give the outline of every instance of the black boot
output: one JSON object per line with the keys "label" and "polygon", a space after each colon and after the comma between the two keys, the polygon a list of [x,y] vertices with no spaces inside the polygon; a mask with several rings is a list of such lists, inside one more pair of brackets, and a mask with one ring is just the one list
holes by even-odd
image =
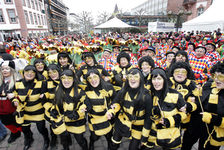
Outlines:
{"label": "black boot", "polygon": [[57,141],[57,135],[52,135],[50,143],[50,147],[53,147],[51,148],[56,147]]}
{"label": "black boot", "polygon": [[46,136],[45,135],[44,140],[43,150],[47,150],[49,146],[49,143],[50,141],[48,136]]}
{"label": "black boot", "polygon": [[88,146],[87,141],[85,138],[81,144],[80,142],[80,145],[82,149],[83,150],[88,150]]}
{"label": "black boot", "polygon": [[18,138],[21,136],[21,132],[19,131],[16,133],[11,133],[9,139],[8,138],[8,143],[12,143],[13,142]]}
{"label": "black boot", "polygon": [[94,145],[95,141],[91,141],[91,139],[89,145],[89,150],[94,150]]}
{"label": "black boot", "polygon": [[34,141],[32,131],[30,134],[29,132],[26,136],[24,133],[25,138],[24,141],[24,149],[22,150],[28,150],[31,146],[33,142]]}
{"label": "black boot", "polygon": [[69,150],[69,145],[63,145],[63,150]]}
{"label": "black boot", "polygon": [[117,144],[113,142],[111,142],[110,146],[110,150],[117,150],[119,148],[120,144]]}

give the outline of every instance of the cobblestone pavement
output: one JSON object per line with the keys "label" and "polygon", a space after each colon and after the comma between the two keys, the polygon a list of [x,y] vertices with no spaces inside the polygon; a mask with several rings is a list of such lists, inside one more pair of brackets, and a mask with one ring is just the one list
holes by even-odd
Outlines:
{"label": "cobblestone pavement", "polygon": [[[10,144],[7,143],[7,139],[9,138],[9,132],[8,130],[8,134],[4,141],[3,140],[0,144],[0,150],[23,150],[23,146],[24,138],[23,134],[21,134],[21,137],[17,139],[14,143]],[[34,124],[33,126],[32,124],[31,128],[34,134],[34,141],[30,150],[41,150],[43,145],[43,139],[42,137],[37,130]],[[105,138],[106,137],[101,137],[95,144],[95,150],[107,150],[107,142]],[[129,141],[127,139],[123,139],[123,140],[120,146],[119,150],[126,150],[128,149],[128,145]],[[75,140],[73,136],[72,139],[73,144],[70,147],[71,150],[81,150],[81,149]],[[56,147],[54,150],[62,150],[62,146],[59,144],[58,143]],[[90,134],[88,131],[85,134],[85,136],[89,143],[89,138]],[[197,142],[192,149],[193,150],[197,150]],[[156,148],[153,150],[161,150],[160,148]],[[219,150],[224,150],[224,147],[223,147]],[[54,149],[49,148],[49,150],[53,150]]]}

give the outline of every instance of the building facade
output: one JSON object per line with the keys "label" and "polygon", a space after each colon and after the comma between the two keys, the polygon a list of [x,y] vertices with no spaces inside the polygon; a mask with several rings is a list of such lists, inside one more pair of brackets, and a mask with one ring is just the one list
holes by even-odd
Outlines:
{"label": "building facade", "polygon": [[176,12],[180,9],[181,9],[183,1],[184,0],[178,0],[178,3],[177,0],[147,0],[147,1],[132,9],[131,8],[131,13],[134,14],[137,12],[142,11],[144,11],[145,15],[150,15],[155,16],[166,15],[169,10],[170,12],[170,10],[174,12]]}
{"label": "building facade", "polygon": [[44,1],[42,0],[0,0],[0,40],[3,41],[8,37],[20,38],[23,37],[23,38],[41,36],[47,35],[48,33],[47,19],[45,13]]}
{"label": "building facade", "polygon": [[67,34],[68,30],[68,21],[67,19],[68,7],[66,7],[62,0],[45,0],[47,10],[48,22],[49,26],[49,30],[51,34],[59,35],[63,35]]}
{"label": "building facade", "polygon": [[192,12],[192,14],[187,17],[187,20],[190,20],[200,15],[207,9],[210,7],[213,1],[214,0],[184,0],[183,3],[183,7],[187,10]]}

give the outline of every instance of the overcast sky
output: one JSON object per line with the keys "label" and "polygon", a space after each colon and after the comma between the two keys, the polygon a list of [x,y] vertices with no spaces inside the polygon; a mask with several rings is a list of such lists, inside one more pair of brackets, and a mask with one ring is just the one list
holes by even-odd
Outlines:
{"label": "overcast sky", "polygon": [[111,13],[114,11],[115,5],[116,3],[118,6],[119,11],[121,8],[123,13],[124,12],[130,10],[135,7],[144,2],[148,0],[62,0],[69,9],[71,14],[72,13],[77,13],[77,14],[83,11],[86,11],[91,12],[94,18],[101,12],[106,12]]}

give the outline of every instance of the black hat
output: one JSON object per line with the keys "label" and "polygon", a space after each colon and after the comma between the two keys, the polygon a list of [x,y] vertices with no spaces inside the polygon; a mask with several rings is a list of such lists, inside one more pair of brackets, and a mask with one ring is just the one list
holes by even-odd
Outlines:
{"label": "black hat", "polygon": [[24,69],[23,71],[27,71],[31,70],[35,72],[36,74],[37,72],[36,68],[32,65],[27,65]]}
{"label": "black hat", "polygon": [[130,51],[132,50],[128,47],[126,46],[122,48],[122,51]]}
{"label": "black hat", "polygon": [[130,55],[127,53],[123,51],[117,56],[117,63],[121,64],[120,63],[120,59],[123,57],[125,57],[128,61],[129,63],[130,61]]}
{"label": "black hat", "polygon": [[48,67],[48,71],[51,70],[58,70],[56,71],[60,72],[60,67],[59,69],[58,65],[54,64],[50,64]]}
{"label": "black hat", "polygon": [[170,71],[170,75],[168,76],[173,76],[174,70],[179,68],[183,68],[186,69],[187,73],[187,78],[190,79],[194,79],[194,75],[193,71],[192,71],[190,66],[189,63],[185,62],[178,62],[174,63],[171,67]]}
{"label": "black hat", "polygon": [[140,69],[142,69],[141,66],[143,62],[147,62],[152,68],[151,68],[152,70],[155,66],[154,60],[149,56],[143,56],[145,57],[140,58],[138,62],[138,65]]}
{"label": "black hat", "polygon": [[145,50],[149,50],[155,53],[155,48],[151,46],[150,46]]}
{"label": "black hat", "polygon": [[175,53],[173,51],[169,51],[165,54],[166,56],[170,54],[174,54],[175,56]]}
{"label": "black hat", "polygon": [[7,61],[3,61],[1,65],[2,66],[8,66],[12,68],[13,69],[15,69],[15,65],[14,61],[10,61],[6,60]]}
{"label": "black hat", "polygon": [[181,47],[175,46],[174,47],[173,45],[172,50],[175,48],[179,50],[178,51],[182,50],[179,48]]}
{"label": "black hat", "polygon": [[213,49],[216,49],[216,47],[215,43],[212,42],[208,42],[206,45],[206,46],[209,45],[213,46]]}
{"label": "black hat", "polygon": [[57,59],[58,57],[58,62],[59,64],[59,60],[61,57],[68,58],[68,61],[71,65],[72,62],[71,58],[70,58],[68,53],[66,52],[62,52],[58,53]]}

